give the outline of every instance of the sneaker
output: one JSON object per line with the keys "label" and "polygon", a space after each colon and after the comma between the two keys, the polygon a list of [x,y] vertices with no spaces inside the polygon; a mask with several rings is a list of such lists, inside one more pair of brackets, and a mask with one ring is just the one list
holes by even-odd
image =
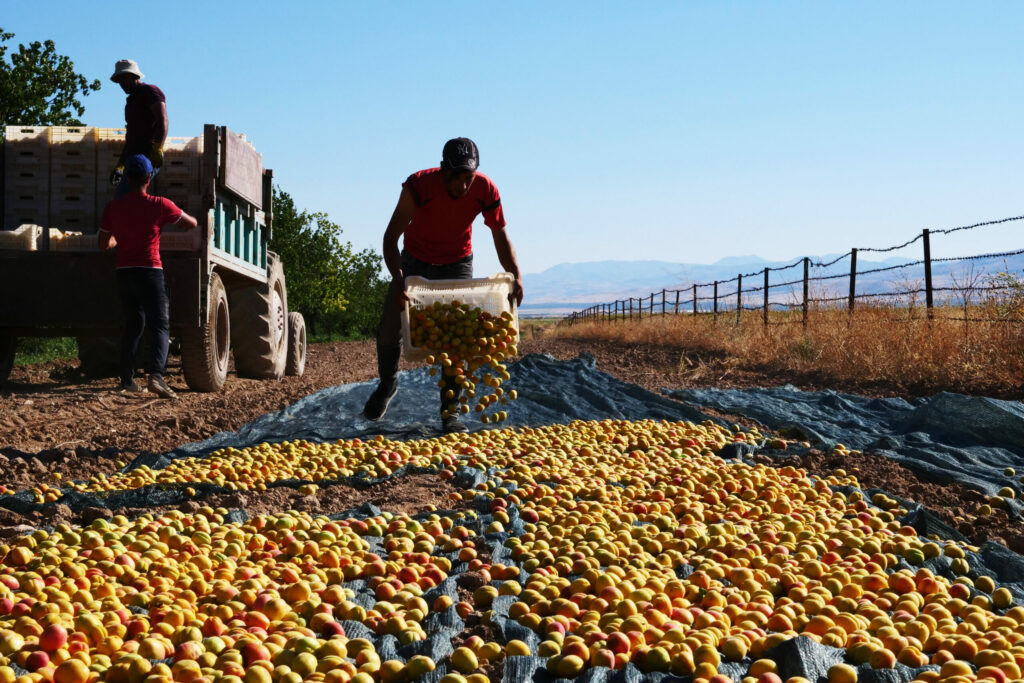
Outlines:
{"label": "sneaker", "polygon": [[468,428],[459,418],[457,415],[450,415],[442,418],[442,429],[444,433],[454,433],[467,432]]}
{"label": "sneaker", "polygon": [[132,379],[127,382],[121,382],[118,387],[119,391],[124,392],[136,393],[141,392],[145,392],[146,390],[136,383],[135,379]]}
{"label": "sneaker", "polygon": [[151,375],[150,374],[148,382],[148,390],[162,398],[171,399],[176,398],[176,394],[167,384],[161,376]]}
{"label": "sneaker", "polygon": [[363,416],[370,421],[377,421],[383,418],[388,408],[390,403],[397,393],[397,383],[387,386],[382,381],[370,396],[365,404],[363,412]]}

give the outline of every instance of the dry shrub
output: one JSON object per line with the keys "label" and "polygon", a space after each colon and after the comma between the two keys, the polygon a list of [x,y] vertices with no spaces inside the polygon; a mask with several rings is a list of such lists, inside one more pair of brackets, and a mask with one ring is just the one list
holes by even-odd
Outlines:
{"label": "dry shrub", "polygon": [[1001,396],[1019,396],[1024,384],[1024,287],[1017,295],[978,296],[979,303],[937,306],[930,320],[922,302],[911,293],[887,304],[865,304],[859,301],[854,316],[842,309],[811,310],[805,328],[800,311],[772,312],[766,329],[760,312],[744,312],[738,323],[735,311],[719,313],[717,321],[707,314],[653,315],[639,320],[588,322],[559,327],[552,333],[563,337],[678,346],[682,355],[680,373],[697,382],[712,367],[729,366],[766,374],[777,381],[803,381],[850,390],[885,391],[908,395],[921,395],[944,391]]}

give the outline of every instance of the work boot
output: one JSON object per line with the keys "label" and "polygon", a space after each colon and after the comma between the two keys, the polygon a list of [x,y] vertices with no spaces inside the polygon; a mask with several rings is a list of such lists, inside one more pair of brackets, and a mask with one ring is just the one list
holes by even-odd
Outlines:
{"label": "work boot", "polygon": [[468,428],[460,419],[458,415],[452,414],[442,418],[442,429],[445,434],[467,432]]}
{"label": "work boot", "polygon": [[134,393],[145,392],[146,390],[136,383],[135,379],[130,379],[127,381],[121,381],[118,388],[122,392]]}
{"label": "work boot", "polygon": [[363,416],[370,421],[377,421],[383,418],[388,408],[390,403],[397,393],[398,388],[397,383],[387,384],[380,382],[377,387],[367,400],[363,410]]}
{"label": "work boot", "polygon": [[150,375],[148,381],[147,387],[149,392],[153,393],[162,398],[171,399],[176,398],[176,393],[170,388],[162,377],[158,375]]}

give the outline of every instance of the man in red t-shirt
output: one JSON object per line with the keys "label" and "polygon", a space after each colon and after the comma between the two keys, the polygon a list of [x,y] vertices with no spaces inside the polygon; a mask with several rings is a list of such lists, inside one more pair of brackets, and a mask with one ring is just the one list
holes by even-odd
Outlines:
{"label": "man in red t-shirt", "polygon": [[[406,275],[416,275],[431,279],[467,279],[473,277],[472,223],[478,215],[483,214],[484,222],[490,229],[500,263],[515,279],[511,296],[519,305],[523,297],[522,281],[514,249],[505,229],[506,224],[497,187],[490,178],[478,172],[479,156],[477,146],[469,138],[454,138],[444,145],[441,166],[412,173],[403,184],[401,193],[383,239],[383,252],[385,263],[392,277],[377,336],[379,384],[366,403],[363,413],[368,420],[380,420],[397,391],[399,362],[401,353],[401,312],[408,301],[404,281]],[[446,377],[441,392],[442,427],[445,432],[467,431],[454,409],[458,402],[460,390],[454,378]],[[398,240],[404,233],[404,248],[399,252]],[[455,398],[444,398],[450,389]]]}
{"label": "man in red t-shirt", "polygon": [[147,155],[154,169],[152,176],[162,167],[164,146],[168,130],[168,121],[165,95],[158,86],[142,82],[143,76],[135,60],[126,59],[117,61],[111,80],[118,84],[127,95],[125,107],[125,144],[116,167],[110,177],[111,184],[116,187],[115,197],[123,196],[131,190],[124,175],[125,163],[130,156],[137,154]]}
{"label": "man in red t-shirt", "polygon": [[149,391],[165,398],[174,398],[175,394],[163,378],[169,345],[169,303],[159,250],[161,229],[164,224],[175,223],[194,230],[198,222],[168,199],[151,195],[147,192],[154,168],[145,154],[135,154],[126,160],[125,176],[130,186],[129,193],[108,203],[103,211],[98,239],[100,250],[117,247],[115,262],[117,286],[126,322],[122,340],[120,363],[120,389],[128,391],[143,391],[134,379],[134,360],[145,325],[149,323],[152,339],[147,367]]}

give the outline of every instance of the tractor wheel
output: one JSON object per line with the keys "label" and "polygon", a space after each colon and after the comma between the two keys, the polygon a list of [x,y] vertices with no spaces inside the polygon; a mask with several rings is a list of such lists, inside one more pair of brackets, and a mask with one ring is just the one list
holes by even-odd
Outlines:
{"label": "tractor wheel", "polygon": [[288,321],[287,298],[283,265],[277,254],[270,252],[268,256],[268,283],[233,290],[231,294],[232,342],[236,370],[239,376],[257,379],[279,379],[284,376],[288,357]]}
{"label": "tractor wheel", "polygon": [[182,334],[181,342],[182,350],[182,367],[186,382],[191,390],[205,392],[216,392],[223,388],[227,376],[230,354],[231,325],[228,299],[225,288],[218,274],[212,272],[209,283],[209,307],[206,320],[200,327],[186,330]]}
{"label": "tractor wheel", "polygon": [[289,312],[288,317],[288,348],[286,370],[286,374],[290,376],[301,376],[304,372],[306,360],[306,330],[303,315],[298,312]]}

